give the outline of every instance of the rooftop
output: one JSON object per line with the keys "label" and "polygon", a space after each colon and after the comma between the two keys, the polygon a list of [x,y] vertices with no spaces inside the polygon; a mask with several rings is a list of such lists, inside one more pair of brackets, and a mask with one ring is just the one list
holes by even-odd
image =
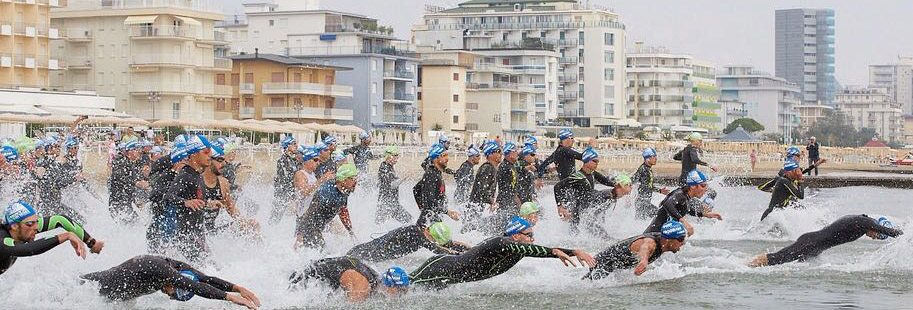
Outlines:
{"label": "rooftop", "polygon": [[273,54],[264,54],[242,54],[230,57],[229,58],[236,61],[239,60],[265,60],[292,66],[299,66],[318,69],[330,69],[340,71],[345,71],[352,70],[352,68],[345,67],[324,65],[307,62],[303,60],[291,57]]}

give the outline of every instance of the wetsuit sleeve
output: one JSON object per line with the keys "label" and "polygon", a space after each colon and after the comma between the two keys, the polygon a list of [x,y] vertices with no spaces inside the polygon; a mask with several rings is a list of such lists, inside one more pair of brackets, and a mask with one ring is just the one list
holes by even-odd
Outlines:
{"label": "wetsuit sleeve", "polygon": [[862,223],[863,228],[867,231],[869,230],[873,230],[879,233],[892,237],[897,237],[903,234],[903,231],[898,229],[890,228],[880,225],[874,220],[870,218],[866,218],[868,219]]}
{"label": "wetsuit sleeve", "polygon": [[38,240],[31,242],[22,242],[16,241],[10,237],[7,237],[2,240],[2,245],[0,245],[0,256],[24,257],[38,255],[42,254],[50,250],[60,244],[58,241],[56,236],[52,236],[47,238]]}
{"label": "wetsuit sleeve", "polygon": [[602,174],[598,172],[594,172],[593,174],[594,178],[595,181],[608,187],[614,187],[614,182],[607,177]]}
{"label": "wetsuit sleeve", "polygon": [[558,148],[543,161],[541,162],[537,168],[537,178],[541,178],[543,176],[547,169],[547,167],[555,161],[556,157],[559,152],[560,148]]}
{"label": "wetsuit sleeve", "polygon": [[560,180],[554,187],[555,198],[558,205],[562,205],[566,206],[572,201],[571,196],[571,192],[569,187],[573,180],[573,177],[567,177],[567,178]]}
{"label": "wetsuit sleeve", "polygon": [[765,183],[758,186],[758,189],[765,192],[772,192],[774,187],[776,183],[777,178],[774,178]]}
{"label": "wetsuit sleeve", "polygon": [[210,285],[218,289],[226,292],[230,292],[234,290],[234,284],[232,283],[216,277],[209,276],[197,271],[196,273],[201,283],[205,283]]}
{"label": "wetsuit sleeve", "polygon": [[709,166],[709,164],[705,162],[701,159],[700,153],[696,147],[694,147],[690,149],[690,157],[693,163],[697,165],[705,166]]}
{"label": "wetsuit sleeve", "polygon": [[788,181],[790,182],[783,182],[783,183],[786,187],[786,188],[790,193],[793,196],[800,199],[804,199],[804,187],[792,181]]}
{"label": "wetsuit sleeve", "polygon": [[803,170],[803,174],[808,174],[816,168],[816,165],[813,164]]}
{"label": "wetsuit sleeve", "polygon": [[513,254],[517,254],[522,255],[525,257],[550,258],[557,258],[557,256],[552,253],[552,248],[532,244],[528,244],[511,241],[503,238],[503,248]]}
{"label": "wetsuit sleeve", "polygon": [[681,150],[673,156],[673,160],[680,161],[683,159],[683,154],[684,150],[685,149]]}
{"label": "wetsuit sleeve", "polygon": [[[150,268],[151,272],[156,276],[163,279],[167,279],[168,282],[173,283],[175,287],[187,290],[192,292],[196,295],[209,299],[224,300],[228,290],[232,291],[234,284],[228,282],[215,277],[211,277],[183,262],[166,258],[167,265],[156,264],[156,268]],[[188,270],[197,275],[199,282],[192,281],[179,273],[180,270]]]}
{"label": "wetsuit sleeve", "polygon": [[355,151],[356,147],[354,146],[352,147],[350,147],[343,150],[342,153],[346,155],[355,154]]}
{"label": "wetsuit sleeve", "polygon": [[666,209],[668,216],[678,221],[680,221],[683,216],[678,210],[676,206],[680,204],[687,203],[686,201],[681,201],[683,198],[678,194],[665,200],[660,204],[660,208]]}
{"label": "wetsuit sleeve", "polygon": [[61,215],[54,215],[38,219],[38,232],[44,232],[58,228],[61,228],[74,234],[84,242],[87,242],[93,238],[77,223],[67,216]]}

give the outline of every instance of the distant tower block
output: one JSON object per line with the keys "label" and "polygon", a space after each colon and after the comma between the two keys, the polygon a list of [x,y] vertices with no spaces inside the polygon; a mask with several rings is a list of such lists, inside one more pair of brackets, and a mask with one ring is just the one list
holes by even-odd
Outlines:
{"label": "distant tower block", "polygon": [[280,11],[290,11],[313,10],[319,10],[319,0],[278,0],[277,3]]}

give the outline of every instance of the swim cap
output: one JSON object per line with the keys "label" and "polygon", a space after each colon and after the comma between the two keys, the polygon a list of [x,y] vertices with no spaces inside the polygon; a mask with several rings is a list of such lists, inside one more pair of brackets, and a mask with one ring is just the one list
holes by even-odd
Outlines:
{"label": "swim cap", "polygon": [[185,149],[189,156],[205,150],[212,147],[210,143],[207,138],[201,135],[195,135],[190,137],[187,141],[185,145]]}
{"label": "swim cap", "polygon": [[344,164],[337,168],[336,175],[336,181],[341,182],[346,180],[357,176],[358,172],[356,168],[353,164],[347,164]]}
{"label": "swim cap", "polygon": [[505,227],[504,236],[511,236],[515,234],[519,233],[533,226],[526,220],[518,216],[514,216]]}
{"label": "swim cap", "polygon": [[224,149],[228,142],[224,137],[219,137],[213,141],[213,145],[216,146],[222,147]]}
{"label": "swim cap", "polygon": [[10,225],[18,223],[31,216],[36,214],[35,209],[25,201],[19,200],[19,201],[11,203],[5,208],[2,219],[0,219],[0,224],[5,225]]}
{"label": "swim cap", "polygon": [[387,287],[409,287],[411,280],[409,274],[402,268],[398,266],[394,266],[388,269],[387,269],[382,278],[383,285]]}
{"label": "swim cap", "polygon": [[591,148],[589,148],[583,152],[582,157],[582,161],[585,163],[598,159],[599,155],[596,151]]}
{"label": "swim cap", "polygon": [[154,146],[150,151],[150,153],[155,154],[162,154],[163,152],[162,148],[158,146]]}
{"label": "swim cap", "polygon": [[[895,227],[891,221],[886,217],[882,216],[877,219],[877,223],[882,226],[888,228],[893,228]],[[888,238],[888,236],[882,233],[877,233],[876,235],[876,239],[880,240],[884,240]]]}
{"label": "swim cap", "polygon": [[627,174],[621,173],[617,175],[616,175],[614,179],[614,183],[617,185],[627,186],[632,184],[632,179]]}
{"label": "swim cap", "polygon": [[137,141],[134,140],[121,143],[120,147],[118,148],[122,151],[128,151],[137,149],[139,147],[139,143]]}
{"label": "swim cap", "polygon": [[283,150],[287,149],[290,145],[296,143],[296,139],[290,135],[287,135],[281,140],[280,145]]}
{"label": "swim cap", "polygon": [[400,150],[397,146],[391,145],[392,146],[387,146],[384,151],[384,154],[387,156],[399,156],[400,154]]}
{"label": "swim cap", "polygon": [[512,142],[508,142],[504,145],[503,150],[504,154],[506,155],[516,151],[516,145]]}
{"label": "swim cap", "polygon": [[36,147],[37,141],[33,139],[26,136],[22,136],[11,143],[14,149],[20,154],[26,154],[37,148]]}
{"label": "swim cap", "polygon": [[708,179],[705,174],[704,174],[700,171],[696,169],[694,169],[687,174],[686,180],[686,184],[690,186],[691,185],[696,185],[703,184],[709,181],[709,177]]}
{"label": "swim cap", "polygon": [[643,158],[646,159],[657,156],[656,150],[648,147],[649,148],[645,148],[642,153]]}
{"label": "swim cap", "polygon": [[358,138],[361,140],[367,140],[371,138],[370,134],[368,132],[364,131],[358,135]]}
{"label": "swim cap", "polygon": [[696,133],[692,133],[686,137],[687,142],[688,141],[703,140],[703,136],[699,133],[695,132]]}
{"label": "swim cap", "polygon": [[558,134],[558,136],[559,140],[563,140],[567,139],[574,138],[574,135],[572,131],[568,129],[561,129]]}
{"label": "swim cap", "polygon": [[501,147],[497,142],[493,141],[487,141],[489,142],[485,142],[482,146],[482,152],[487,156],[497,152],[500,151]]}
{"label": "swim cap", "polygon": [[449,142],[449,137],[446,135],[442,134],[439,138],[438,143],[443,144]]}
{"label": "swim cap", "polygon": [[541,212],[540,211],[540,206],[538,202],[530,201],[531,202],[526,202],[524,203],[520,206],[519,215],[524,216],[533,214]]}
{"label": "swim cap", "polygon": [[346,159],[346,155],[342,152],[343,151],[338,149],[333,152],[332,157],[333,161],[338,162],[342,161]]}
{"label": "swim cap", "polygon": [[311,147],[306,147],[302,145],[299,145],[297,152],[302,156],[302,161],[307,161],[311,160],[315,158],[319,155],[319,151]]}
{"label": "swim cap", "polygon": [[176,136],[173,142],[175,144],[186,144],[187,136],[186,134],[182,134],[177,136]]}
{"label": "swim cap", "polygon": [[329,135],[325,137],[324,136],[323,143],[327,145],[332,145],[337,143],[337,139],[336,137],[332,135]]}
{"label": "swim cap", "polygon": [[185,147],[181,145],[182,146],[176,146],[174,147],[169,155],[171,160],[171,163],[174,164],[181,161],[182,160],[187,158],[190,154],[186,151]]}
{"label": "swim cap", "polygon": [[469,147],[466,152],[467,157],[481,156],[480,155],[480,153],[478,149],[477,149],[473,146]]}
{"label": "swim cap", "polygon": [[429,149],[428,157],[433,160],[438,158],[439,157],[443,155],[446,150],[446,148],[441,144],[437,143],[433,145],[432,146],[430,150]]}
{"label": "swim cap", "polygon": [[318,152],[326,150],[328,150],[328,146],[324,143],[323,142],[319,142],[313,145],[312,144],[312,148],[316,149]]}
{"label": "swim cap", "polygon": [[213,145],[211,148],[212,150],[211,157],[214,158],[223,158],[225,153],[223,149],[221,147]]}
{"label": "swim cap", "polygon": [[77,140],[74,138],[69,138],[65,141],[64,146],[64,148],[68,150],[72,148],[77,147],[79,144],[78,140]]}
{"label": "swim cap", "polygon": [[437,244],[442,245],[446,244],[451,241],[451,232],[449,226],[443,222],[435,222],[428,228],[429,232],[432,238]]}
{"label": "swim cap", "polygon": [[526,144],[528,145],[524,146],[520,153],[521,156],[534,155],[536,154],[536,150],[535,146],[531,144]]}
{"label": "swim cap", "polygon": [[0,150],[0,155],[2,155],[6,161],[7,162],[12,162],[18,160],[19,158],[18,151],[17,153],[16,149],[11,146],[3,146]]}
{"label": "swim cap", "polygon": [[[175,300],[182,301],[182,302],[187,301],[194,297],[194,293],[188,290],[183,289],[175,287],[174,294],[175,296]],[[183,276],[195,282],[199,282],[199,278],[197,276],[193,271],[187,270],[183,270],[179,272]]]}
{"label": "swim cap", "polygon": [[525,141],[525,145],[537,145],[537,140],[534,136],[530,135],[526,137]]}
{"label": "swim cap", "polygon": [[797,169],[800,169],[799,164],[792,160],[786,160],[784,163],[783,170],[787,172]]}
{"label": "swim cap", "polygon": [[787,157],[796,156],[801,154],[801,150],[797,147],[795,146],[791,146],[787,148],[786,153]]}
{"label": "swim cap", "polygon": [[661,230],[661,236],[666,239],[675,239],[684,238],[687,234],[687,230],[681,222],[670,220],[662,225]]}

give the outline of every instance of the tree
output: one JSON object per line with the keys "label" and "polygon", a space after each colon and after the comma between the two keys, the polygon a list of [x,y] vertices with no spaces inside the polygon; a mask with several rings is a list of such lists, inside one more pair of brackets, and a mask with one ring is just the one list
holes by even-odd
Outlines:
{"label": "tree", "polygon": [[724,134],[728,134],[736,129],[740,126],[746,131],[750,133],[761,131],[765,129],[765,127],[753,119],[749,118],[739,118],[730,123],[723,131]]}
{"label": "tree", "polygon": [[545,132],[544,136],[550,138],[555,138],[557,137],[556,133],[555,133],[551,131],[546,131],[548,132]]}
{"label": "tree", "polygon": [[432,131],[440,131],[442,128],[442,126],[438,123],[434,123],[432,127]]}
{"label": "tree", "polygon": [[844,147],[859,147],[864,145],[873,138],[878,136],[874,129],[868,128],[855,129],[845,113],[834,111],[825,111],[824,117],[818,119],[816,123],[810,127],[806,133],[808,137],[815,136],[820,143],[827,146]]}

